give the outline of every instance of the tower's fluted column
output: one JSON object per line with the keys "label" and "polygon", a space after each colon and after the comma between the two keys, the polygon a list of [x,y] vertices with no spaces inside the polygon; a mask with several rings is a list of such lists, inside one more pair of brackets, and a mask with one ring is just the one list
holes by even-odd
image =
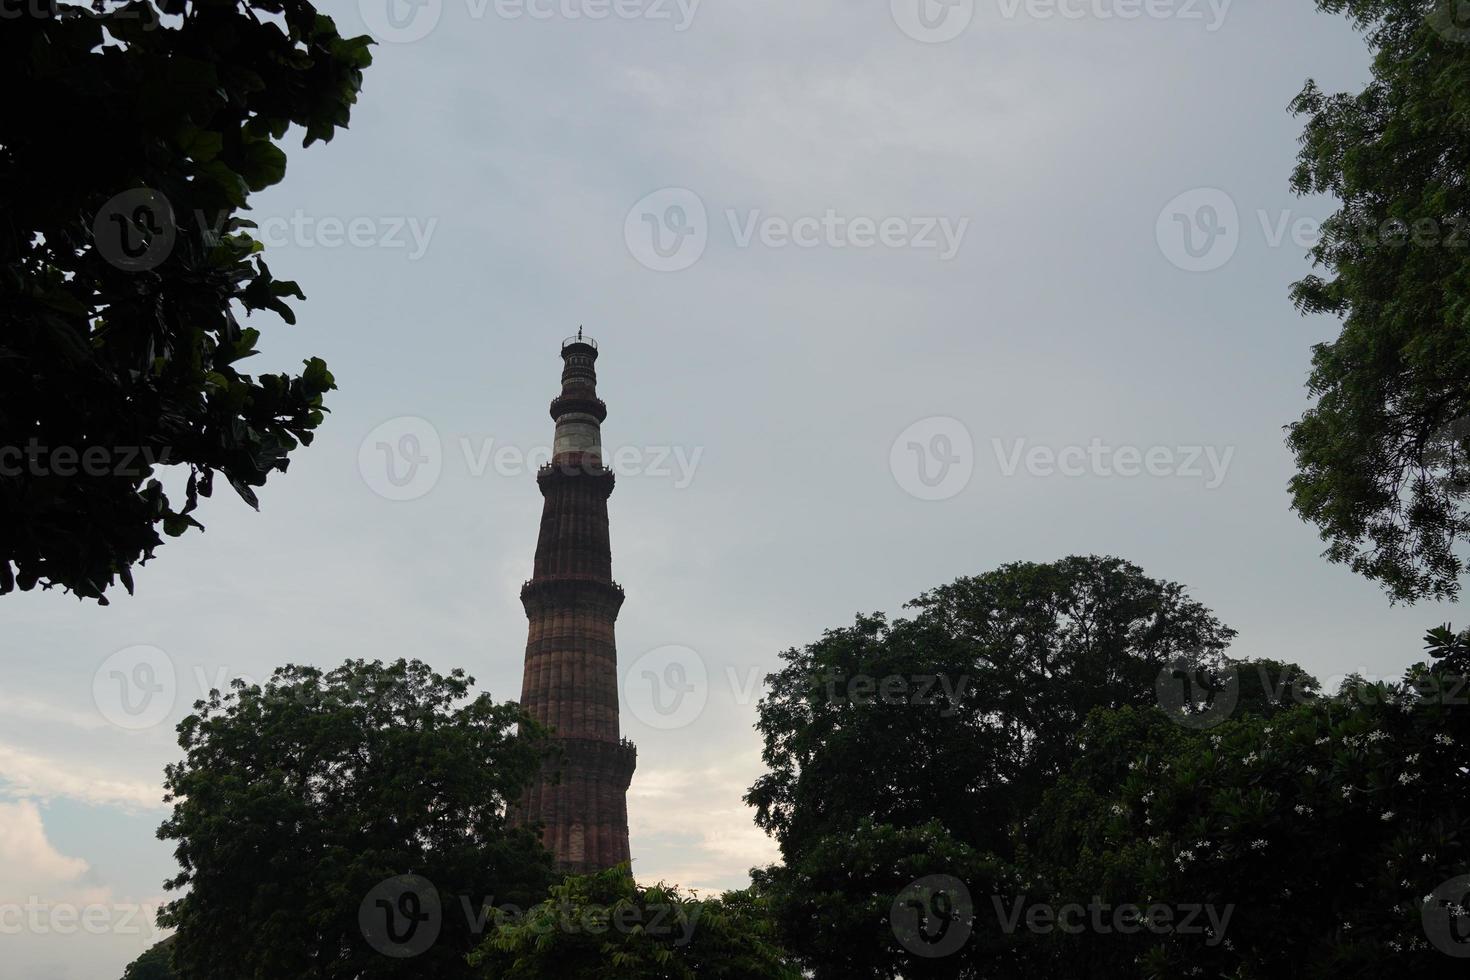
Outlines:
{"label": "tower's fluted column", "polygon": [[620,737],[614,625],[623,600],[623,590],[612,581],[607,504],[615,479],[602,463],[600,427],[607,409],[596,393],[597,343],[579,333],[562,344],[562,391],[550,404],[556,426],[552,460],[536,476],[544,501],[533,574],[520,593],[529,623],[521,703],[532,717],[550,728],[561,753],[559,773],[545,770],[520,807],[516,819],[543,824],[543,838],[562,871],[581,873],[604,869],[629,860],[626,794],[637,758],[633,745]]}

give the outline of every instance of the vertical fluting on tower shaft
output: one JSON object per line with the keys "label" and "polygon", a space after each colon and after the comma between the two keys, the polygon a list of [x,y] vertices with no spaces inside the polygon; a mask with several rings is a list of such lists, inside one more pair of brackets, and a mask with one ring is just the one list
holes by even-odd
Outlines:
{"label": "vertical fluting on tower shaft", "polygon": [[522,588],[521,596],[529,624],[521,704],[534,719],[549,728],[557,750],[515,812],[518,822],[542,824],[544,844],[553,852],[559,872],[586,873],[630,861],[626,796],[636,762],[634,746],[620,737],[615,627],[624,592],[612,579],[607,504],[615,480],[602,461],[600,427],[607,409],[596,393],[597,343],[579,333],[562,344],[562,390],[549,409],[556,425],[552,460],[536,474],[544,500],[532,577]]}

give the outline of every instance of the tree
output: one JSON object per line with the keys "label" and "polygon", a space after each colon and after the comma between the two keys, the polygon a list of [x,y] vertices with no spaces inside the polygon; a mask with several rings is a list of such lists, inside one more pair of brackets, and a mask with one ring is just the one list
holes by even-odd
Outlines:
{"label": "tree", "polygon": [[1470,912],[1452,913],[1470,889],[1470,879],[1451,889],[1470,866],[1470,775],[1464,750],[1470,727],[1465,639],[1437,629],[1428,638],[1434,664],[1416,663],[1398,684],[1370,684],[1352,679],[1333,697],[1314,698],[1266,717],[1244,712],[1209,731],[1179,726],[1154,709],[1101,710],[1090,719],[1073,768],[1050,791],[1026,829],[1023,863],[1037,886],[1033,901],[1057,904],[1100,896],[1110,904],[1157,902],[1176,909],[1199,904],[1216,910],[1217,933],[1050,936],[1033,943],[1036,968],[1070,976],[1085,966],[1105,976],[1366,978],[1384,975],[1449,975],[1450,953],[1470,949]]}
{"label": "tree", "polygon": [[472,680],[459,670],[442,677],[418,661],[366,662],[357,659],[329,672],[291,665],[278,669],[264,687],[236,682],[228,695],[213,691],[178,728],[185,759],[167,768],[165,784],[174,808],[158,835],[174,842],[181,871],[165,887],[188,890],[160,911],[159,924],[176,929],[173,963],[181,978],[300,976],[324,978],[463,977],[480,921],[469,913],[491,897],[528,906],[546,894],[552,861],[531,829],[510,827],[505,810],[533,780],[543,757],[539,731],[514,704],[495,704],[486,693],[470,699]]}
{"label": "tree", "polygon": [[993,900],[1018,893],[1021,879],[1015,867],[962,841],[936,819],[919,826],[880,825],[865,816],[848,833],[825,836],[783,864],[753,871],[754,880],[769,899],[786,944],[800,953],[811,976],[822,978],[902,978],[916,980],[982,977],[991,980],[1012,976],[1020,952],[1016,941],[988,925]]}
{"label": "tree", "polygon": [[[916,616],[889,622],[883,615],[859,616],[853,626],[829,631],[815,643],[783,653],[787,666],[769,678],[758,721],[768,770],[746,795],[760,826],[777,839],[785,864],[765,872],[784,935],[819,976],[882,976],[904,949],[887,939],[860,965],[851,960],[865,948],[845,933],[816,927],[815,910],[840,904],[871,909],[893,902],[892,880],[849,872],[859,853],[892,867],[934,865],[934,855],[962,853],[987,876],[1003,877],[1014,825],[1038,803],[1047,785],[1069,766],[1075,738],[1092,709],[1154,703],[1160,674],[1177,662],[1191,668],[1220,667],[1232,632],[1177,584],[1150,579],[1136,566],[1115,558],[1073,557],[1049,564],[1015,563],[926,592],[912,603]],[[925,966],[909,955],[905,969],[916,973]]]}
{"label": "tree", "polygon": [[528,910],[502,907],[491,910],[496,927],[470,958],[485,980],[541,980],[552,976],[572,980],[801,980],[791,958],[775,942],[774,927],[763,899],[753,891],[730,892],[715,900],[701,900],[665,883],[643,889],[636,885],[626,865],[597,874],[569,877],[551,890],[549,899]]}
{"label": "tree", "polygon": [[851,828],[865,815],[877,822],[916,827],[935,819],[981,849],[1003,850],[1008,824],[1064,765],[1072,738],[1092,708],[1153,703],[1159,671],[1181,657],[1193,663],[1218,663],[1233,633],[1179,586],[1149,578],[1136,566],[1116,558],[1072,557],[1050,564],[1015,563],[926,592],[909,604],[918,615],[890,623],[882,614],[858,617],[853,627],[831,630],[805,649],[785,651],[786,667],[769,678],[757,725],[765,741],[764,759],[769,769],[747,795],[761,827],[774,834],[783,848],[796,850],[831,830]]}
{"label": "tree", "polygon": [[1336,341],[1315,346],[1308,387],[1316,402],[1288,431],[1298,470],[1290,485],[1293,508],[1318,528],[1328,547],[1324,555],[1379,583],[1394,601],[1455,597],[1464,566],[1454,547],[1470,538],[1470,346],[1470,26],[1457,19],[1459,0],[1316,0],[1323,11],[1345,14],[1364,31],[1374,52],[1372,80],[1360,93],[1326,95],[1310,80],[1292,105],[1295,112],[1308,117],[1292,185],[1296,192],[1334,194],[1342,205],[1326,222],[1311,255],[1327,276],[1309,275],[1292,288],[1299,310],[1341,316],[1344,324]]}
{"label": "tree", "polygon": [[[0,593],[55,585],[101,602],[118,581],[131,592],[134,566],[150,560],[163,538],[202,526],[192,514],[220,475],[250,506],[259,507],[256,491],[322,423],[324,393],[336,387],[325,363],[313,357],[300,374],[241,374],[236,365],[256,353],[259,329],[242,327],[237,314],[271,311],[294,323],[287,297],[305,298],[296,283],[273,278],[239,213],[251,195],[282,180],[287,158],[278,144],[293,125],[303,128],[305,145],[330,139],[347,121],[370,58],[367,37],[347,39],[306,0],[98,0],[92,5],[32,0],[7,14],[0,36],[0,79],[12,97],[0,121],[0,437]],[[165,464],[188,468],[182,504],[167,495],[156,471]]]}
{"label": "tree", "polygon": [[172,938],[157,943],[148,949],[126,968],[122,980],[176,980],[177,976],[173,971],[170,956]]}

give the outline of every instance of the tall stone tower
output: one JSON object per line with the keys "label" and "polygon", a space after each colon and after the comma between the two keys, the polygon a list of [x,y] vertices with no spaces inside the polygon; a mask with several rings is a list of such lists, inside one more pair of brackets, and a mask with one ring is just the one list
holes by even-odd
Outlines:
{"label": "tall stone tower", "polygon": [[544,824],[544,842],[555,857],[559,872],[583,873],[605,869],[630,860],[626,795],[637,760],[633,743],[621,738],[614,625],[624,598],[623,588],[612,581],[607,502],[614,485],[614,474],[603,466],[599,428],[607,408],[596,392],[597,343],[580,332],[562,343],[562,391],[549,405],[556,426],[552,460],[536,474],[544,502],[532,578],[522,587],[521,598],[529,623],[521,702],[531,716],[549,727],[562,753],[560,776],[547,770],[522,803],[519,819]]}

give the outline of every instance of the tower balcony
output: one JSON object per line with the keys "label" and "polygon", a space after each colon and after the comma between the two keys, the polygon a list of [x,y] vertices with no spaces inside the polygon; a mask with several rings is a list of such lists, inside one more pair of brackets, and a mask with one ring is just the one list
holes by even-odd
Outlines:
{"label": "tower balcony", "polygon": [[616,582],[581,576],[549,576],[525,581],[521,589],[520,597],[528,616],[538,607],[544,608],[553,604],[573,605],[579,602],[591,602],[603,607],[615,617],[626,597],[623,587]]}
{"label": "tower balcony", "polygon": [[549,411],[551,418],[555,421],[565,415],[575,413],[591,415],[600,423],[606,420],[607,414],[606,404],[601,398],[579,393],[559,395],[550,402]]}
{"label": "tower balcony", "polygon": [[616,482],[614,473],[603,466],[599,457],[573,453],[568,458],[544,464],[537,469],[536,480],[544,495],[556,484],[563,481],[578,481],[581,485],[596,488],[604,500],[612,493]]}

